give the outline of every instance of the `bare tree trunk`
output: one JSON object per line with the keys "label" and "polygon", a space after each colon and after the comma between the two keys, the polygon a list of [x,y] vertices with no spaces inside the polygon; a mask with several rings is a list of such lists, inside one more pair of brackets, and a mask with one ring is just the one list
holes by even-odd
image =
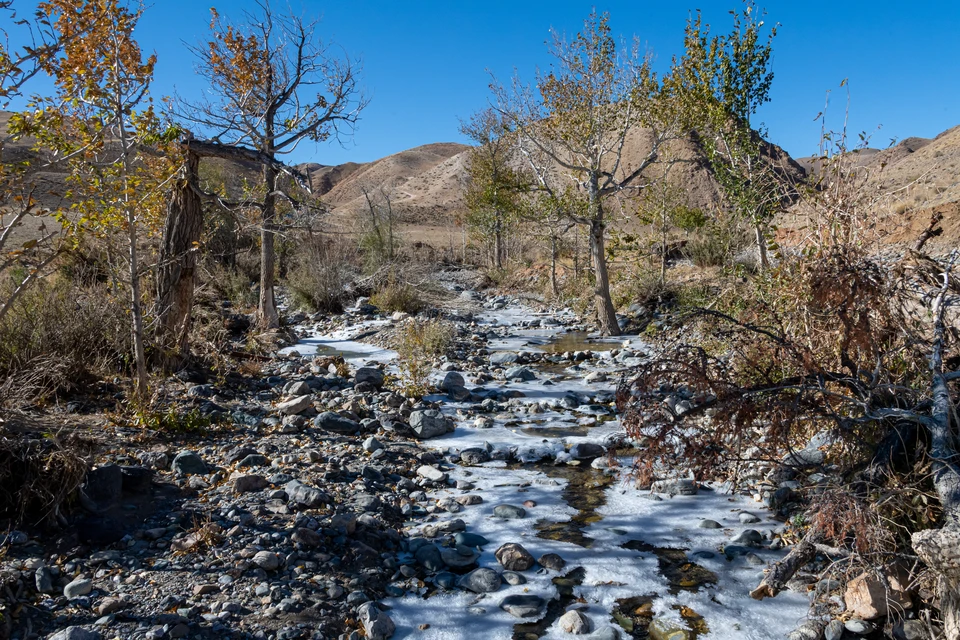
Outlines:
{"label": "bare tree trunk", "polygon": [[594,294],[596,310],[601,333],[605,335],[617,336],[621,334],[614,306],[611,298],[604,244],[604,225],[602,220],[594,219],[590,227],[590,249],[594,270],[595,279]]}
{"label": "bare tree trunk", "polygon": [[149,394],[149,382],[146,364],[144,340],[143,318],[139,277],[139,266],[137,242],[137,223],[134,210],[128,206],[127,211],[129,251],[129,272],[131,291],[131,309],[133,320],[132,334],[134,350],[136,373],[136,393],[140,400],[145,400]]}
{"label": "bare tree trunk", "polygon": [[559,297],[559,291],[557,279],[557,269],[558,247],[557,237],[556,234],[551,234],[551,270],[550,279],[552,295],[555,299]]}
{"label": "bare tree trunk", "polygon": [[761,269],[766,270],[770,267],[767,250],[766,236],[764,226],[762,223],[757,222],[755,225],[755,235],[758,251]]}
{"label": "bare tree trunk", "polygon": [[493,257],[494,267],[497,271],[502,270],[503,264],[503,246],[501,211],[495,211],[494,238]]}
{"label": "bare tree trunk", "polygon": [[196,278],[197,248],[202,233],[203,221],[201,198],[195,189],[198,175],[199,157],[188,151],[185,156],[184,174],[178,181],[168,206],[160,252],[157,279],[158,292],[157,299],[158,332],[162,346],[167,353],[165,366],[179,368],[189,356],[189,335]]}
{"label": "bare tree trunk", "polygon": [[263,170],[264,182],[267,192],[264,199],[262,227],[261,232],[261,259],[260,290],[258,312],[258,319],[260,326],[264,329],[275,329],[280,327],[279,316],[276,306],[274,291],[275,261],[276,209],[276,197],[275,192],[278,173],[275,167],[268,165],[264,165]]}

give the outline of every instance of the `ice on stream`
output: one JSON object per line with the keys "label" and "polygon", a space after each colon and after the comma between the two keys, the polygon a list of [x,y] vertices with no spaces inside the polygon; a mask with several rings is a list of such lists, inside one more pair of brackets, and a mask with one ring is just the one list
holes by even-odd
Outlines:
{"label": "ice on stream", "polygon": [[[570,542],[539,538],[535,526],[538,521],[566,522],[577,512],[562,499],[566,481],[549,477],[535,466],[511,467],[497,460],[476,467],[453,467],[450,479],[470,481],[484,502],[447,517],[464,519],[468,531],[488,538],[478,566],[499,568],[493,552],[503,544],[518,541],[537,558],[546,553],[558,553],[568,564],[562,573],[544,570],[523,572],[529,582],[481,596],[457,590],[421,597],[428,590],[382,601],[397,626],[395,640],[508,640],[519,620],[499,608],[502,599],[512,594],[538,595],[550,601],[558,595],[552,579],[579,566],[586,570],[584,581],[574,591],[585,603],[574,603],[590,620],[594,630],[616,625],[610,614],[618,599],[653,594],[656,615],[681,620],[675,605],[685,605],[703,616],[710,632],[699,636],[701,640],[782,638],[805,619],[809,603],[804,596],[786,591],[773,600],[755,601],[748,594],[761,580],[763,566],[751,565],[743,555],[728,561],[721,549],[748,527],[765,533],[777,526],[763,507],[749,499],[714,490],[659,500],[633,487],[625,473],[606,489],[606,503],[596,511],[603,518],[582,531],[593,541],[589,549]],[[485,389],[514,389],[524,392],[519,404],[541,403],[544,412],[494,418],[491,428],[477,428],[467,410],[470,404],[448,401],[444,395],[429,397],[443,402],[442,411],[458,420],[455,432],[423,443],[445,453],[478,446],[510,451],[516,459],[534,461],[542,459],[569,460],[569,447],[582,442],[604,443],[621,431],[617,419],[600,420],[592,402],[611,400],[618,372],[638,363],[639,359],[617,360],[607,353],[596,359],[579,363],[581,371],[545,372],[531,364],[539,379],[528,382],[486,382]],[[562,332],[572,313],[549,316],[516,305],[479,315],[490,332],[509,328],[509,335],[488,341],[490,351],[541,351]],[[354,367],[374,361],[389,364],[397,354],[353,339],[388,321],[366,321],[329,335],[312,335],[284,351],[303,354],[338,350]],[[622,544],[635,539],[654,546],[685,549],[692,559],[718,576],[718,583],[672,595],[654,554],[624,549]],[[536,503],[522,520],[493,519],[493,508],[500,504],[522,505],[526,500]],[[743,526],[737,516],[742,509],[761,516],[762,523]],[[756,556],[769,563],[783,556],[782,552],[754,548]],[[451,488],[429,492],[432,499],[457,496],[463,492]],[[640,339],[623,337],[614,342],[644,352]],[[589,384],[582,378],[594,370],[609,374],[606,380]],[[570,394],[582,401],[571,411],[559,402]],[[554,624],[543,638],[571,638]],[[697,526],[703,518],[720,522],[721,529],[702,529]],[[539,317],[540,327],[518,327]],[[464,374],[468,388],[478,386],[470,374]],[[445,374],[437,371],[432,378],[438,383]],[[555,430],[577,432],[554,437]]]}

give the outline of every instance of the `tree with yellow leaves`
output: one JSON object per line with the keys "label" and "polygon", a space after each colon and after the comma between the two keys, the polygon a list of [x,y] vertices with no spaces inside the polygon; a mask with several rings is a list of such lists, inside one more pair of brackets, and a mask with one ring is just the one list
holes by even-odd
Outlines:
{"label": "tree with yellow leaves", "polygon": [[320,142],[350,133],[366,103],[358,86],[358,65],[345,56],[340,57],[315,37],[315,24],[290,15],[275,15],[268,1],[261,0],[256,13],[245,12],[243,22],[230,23],[212,8],[211,40],[191,48],[198,61],[197,72],[210,83],[209,98],[193,102],[180,99],[174,102],[174,110],[179,117],[218,144],[257,151],[262,159],[262,200],[255,205],[260,212],[261,236],[261,266],[258,317],[261,326],[268,329],[280,326],[274,294],[275,264],[274,242],[279,228],[278,203],[286,200],[295,207],[300,205],[282,187],[280,178],[285,169],[277,160],[278,155],[290,153],[303,141]]}

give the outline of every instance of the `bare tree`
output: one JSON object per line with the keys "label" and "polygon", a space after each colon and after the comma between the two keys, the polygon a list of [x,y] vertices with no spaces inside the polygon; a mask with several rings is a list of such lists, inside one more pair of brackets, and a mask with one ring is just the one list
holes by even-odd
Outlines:
{"label": "bare tree", "polygon": [[[605,246],[608,200],[644,188],[643,172],[659,159],[662,146],[683,134],[673,113],[669,83],[663,82],[652,71],[650,58],[641,56],[636,42],[632,47],[617,44],[611,33],[607,15],[594,12],[585,22],[583,31],[569,42],[555,32],[550,50],[555,62],[548,73],[537,73],[536,92],[515,78],[509,90],[494,82],[495,108],[518,134],[529,153],[530,164],[541,186],[563,193],[566,185],[573,184],[587,203],[583,213],[572,207],[567,214],[570,220],[589,229],[590,252],[595,279],[594,298],[601,332],[618,336],[620,331],[610,292]],[[623,155],[635,135],[644,135],[649,149],[638,163],[631,165]]]}
{"label": "bare tree", "polygon": [[307,22],[291,15],[277,15],[267,0],[258,0],[256,12],[244,12],[242,22],[229,23],[212,9],[211,41],[189,48],[198,60],[197,72],[209,82],[209,97],[196,101],[176,100],[173,112],[218,144],[256,150],[267,161],[262,164],[261,245],[260,299],[258,309],[259,322],[265,328],[276,328],[280,324],[274,294],[275,250],[274,242],[278,227],[278,200],[291,198],[282,188],[277,155],[291,153],[303,140],[319,142],[351,133],[366,102],[358,86],[359,64],[315,37],[316,22]]}

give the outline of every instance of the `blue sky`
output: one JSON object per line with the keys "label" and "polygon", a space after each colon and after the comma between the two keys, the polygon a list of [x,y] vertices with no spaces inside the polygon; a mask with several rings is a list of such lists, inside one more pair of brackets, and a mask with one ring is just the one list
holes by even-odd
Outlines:
{"label": "blue sky", "polygon": [[[463,0],[405,2],[386,0],[356,0],[336,3],[305,0],[273,0],[276,9],[290,5],[298,13],[322,18],[318,33],[363,62],[363,87],[371,100],[352,139],[345,144],[301,145],[291,160],[336,164],[349,161],[364,162],[429,142],[462,141],[457,122],[487,104],[490,70],[504,82],[517,70],[523,79],[532,80],[535,69],[550,64],[545,44],[551,27],[573,35],[593,7],[610,13],[613,32],[629,38],[636,34],[664,66],[681,48],[683,27],[691,9],[700,8],[715,31],[727,31],[731,10],[739,7],[738,0],[638,0],[606,2]],[[759,113],[773,140],[795,156],[811,155],[818,148],[819,126],[812,119],[823,107],[827,89],[833,89],[831,114],[834,125],[842,125],[847,91],[838,89],[840,81],[849,77],[851,130],[874,132],[871,146],[886,147],[892,138],[929,137],[960,123],[960,4],[952,0],[911,2],[823,0],[779,1],[765,3],[770,20],[781,24],[775,44],[772,102]],[[142,19],[137,36],[144,49],[157,52],[159,59],[153,92],[156,97],[176,90],[188,96],[204,89],[193,75],[193,62],[182,41],[196,43],[206,37],[211,3],[226,17],[238,16],[251,1],[154,0]]]}

